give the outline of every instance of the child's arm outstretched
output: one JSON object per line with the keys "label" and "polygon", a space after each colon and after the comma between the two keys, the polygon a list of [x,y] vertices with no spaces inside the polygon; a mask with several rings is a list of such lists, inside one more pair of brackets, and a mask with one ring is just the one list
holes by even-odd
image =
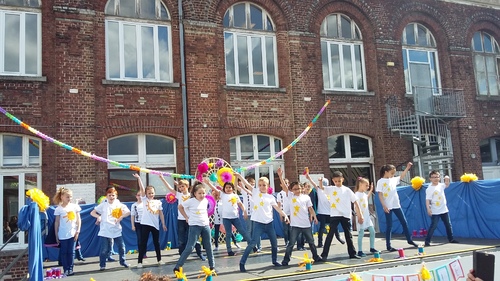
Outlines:
{"label": "child's arm outstretched", "polygon": [[412,162],[408,162],[408,163],[404,171],[401,173],[400,178],[403,179],[406,175],[408,171],[409,171],[413,164]]}
{"label": "child's arm outstretched", "polygon": [[243,184],[240,188],[249,194],[252,194],[252,191],[254,187],[244,178],[241,175],[241,174],[235,172],[234,174]]}
{"label": "child's arm outstretched", "polygon": [[284,180],[283,175],[283,171],[280,166],[277,171],[277,173],[279,177],[282,189],[286,192],[284,193],[288,193],[288,186]]}
{"label": "child's arm outstretched", "polygon": [[372,194],[373,194],[374,188],[373,182],[372,182],[369,187],[367,195],[367,196],[369,199]]}
{"label": "child's arm outstretched", "polygon": [[204,177],[203,179],[203,183],[207,185],[207,186],[211,188],[212,192],[216,193],[220,193],[220,191],[213,185],[208,177]]}
{"label": "child's arm outstretched", "polygon": [[[176,190],[167,182],[169,181],[166,181],[163,175],[164,174],[160,174],[159,176],[161,180],[165,186],[170,192],[174,192],[175,194]],[[175,180],[174,183],[175,185]]]}
{"label": "child's arm outstretched", "polygon": [[275,210],[279,213],[281,218],[282,218],[284,222],[288,223],[290,222],[287,215],[284,213],[278,205],[272,205]]}
{"label": "child's arm outstretched", "polygon": [[136,173],[132,175],[138,180],[138,182],[139,188],[141,196],[142,197],[146,196],[145,195],[145,189],[142,183],[142,182],[141,178],[139,174]]}
{"label": "child's arm outstretched", "polygon": [[319,188],[319,184],[314,182],[310,176],[308,170],[306,170],[306,174],[305,175],[306,179],[310,182],[313,187],[317,189]]}

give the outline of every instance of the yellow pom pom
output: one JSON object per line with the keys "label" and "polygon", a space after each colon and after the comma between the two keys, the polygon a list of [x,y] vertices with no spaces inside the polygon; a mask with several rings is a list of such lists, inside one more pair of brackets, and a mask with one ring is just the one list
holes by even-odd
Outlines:
{"label": "yellow pom pom", "polygon": [[478,180],[478,178],[475,174],[469,173],[465,173],[465,174],[460,177],[462,178],[460,178],[462,182],[469,183],[469,182]]}
{"label": "yellow pom pom", "polygon": [[425,179],[421,177],[417,176],[413,178],[412,177],[411,182],[412,188],[417,191],[421,189],[421,188],[425,182]]}
{"label": "yellow pom pom", "polygon": [[362,281],[362,280],[359,275],[358,275],[355,273],[350,273],[349,278],[350,281]]}
{"label": "yellow pom pom", "polygon": [[30,197],[33,202],[37,203],[38,206],[41,212],[45,212],[45,210],[49,207],[50,203],[50,199],[40,190],[36,188],[32,188],[26,192],[26,195]]}
{"label": "yellow pom pom", "polygon": [[422,265],[421,271],[420,272],[422,279],[422,280],[426,281],[424,280],[429,280],[431,279],[431,275],[429,271],[425,266],[426,265]]}

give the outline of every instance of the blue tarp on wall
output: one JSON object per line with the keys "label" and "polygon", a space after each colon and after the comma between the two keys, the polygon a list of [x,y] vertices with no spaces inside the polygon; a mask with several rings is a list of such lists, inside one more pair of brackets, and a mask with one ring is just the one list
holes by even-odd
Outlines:
{"label": "blue tarp on wall", "polygon": [[[453,182],[445,191],[446,198],[453,230],[455,237],[496,239],[500,238],[500,180],[482,180],[468,183],[458,182]],[[398,187],[398,192],[400,199],[402,209],[407,219],[410,232],[423,228],[428,229],[431,221],[427,213],[425,205],[425,193],[428,183],[426,183],[419,191],[415,191],[411,186]],[[386,223],[385,216],[377,194],[374,201],[375,201],[380,231],[385,233]],[[439,222],[438,227],[433,236],[447,236],[443,222]],[[402,233],[402,227],[394,214],[393,217],[393,233]]]}

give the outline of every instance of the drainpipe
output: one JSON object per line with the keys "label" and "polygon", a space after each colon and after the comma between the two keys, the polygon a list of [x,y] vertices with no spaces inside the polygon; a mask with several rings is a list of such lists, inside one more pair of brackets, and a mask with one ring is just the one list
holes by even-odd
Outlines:
{"label": "drainpipe", "polygon": [[181,76],[181,83],[183,115],[183,128],[184,146],[184,150],[185,174],[190,174],[189,140],[188,127],[188,114],[187,109],[188,107],[187,102],[186,79],[185,59],[184,40],[183,12],[182,0],[178,0],[179,25],[180,49]]}

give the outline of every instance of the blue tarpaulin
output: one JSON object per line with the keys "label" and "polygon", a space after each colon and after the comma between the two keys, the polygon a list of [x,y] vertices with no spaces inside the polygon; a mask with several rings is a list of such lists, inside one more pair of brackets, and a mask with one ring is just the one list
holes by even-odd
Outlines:
{"label": "blue tarpaulin", "polygon": [[28,231],[28,268],[30,280],[36,281],[40,281],[44,280],[43,263],[42,251],[43,247],[42,242],[42,230],[39,209],[38,205],[34,202],[32,202],[20,209],[18,220],[18,225],[21,231]]}
{"label": "blue tarpaulin", "polygon": [[[452,182],[445,192],[448,207],[454,235],[455,237],[496,239],[500,238],[500,180],[479,180],[468,183],[458,182]],[[419,191],[415,191],[411,186],[398,187],[398,192],[400,199],[402,209],[407,219],[410,232],[414,230],[427,229],[429,228],[431,221],[425,206],[425,193],[428,183],[426,183]],[[374,200],[375,202],[380,231],[385,233],[386,223],[385,215],[377,195]],[[393,233],[402,234],[402,227],[394,214],[393,216]],[[443,222],[439,222],[438,227],[433,236],[447,236]]]}

